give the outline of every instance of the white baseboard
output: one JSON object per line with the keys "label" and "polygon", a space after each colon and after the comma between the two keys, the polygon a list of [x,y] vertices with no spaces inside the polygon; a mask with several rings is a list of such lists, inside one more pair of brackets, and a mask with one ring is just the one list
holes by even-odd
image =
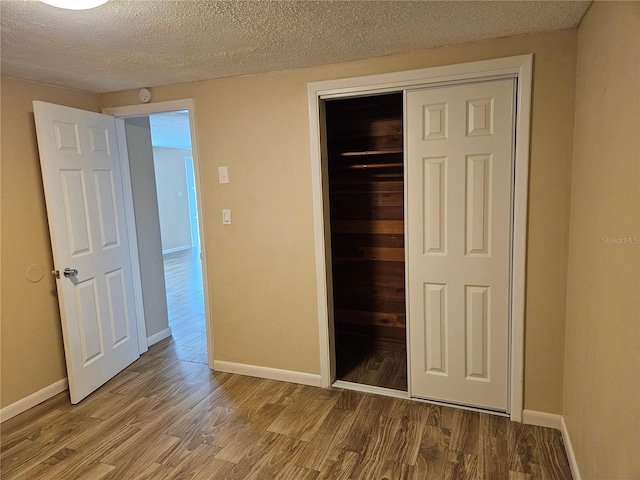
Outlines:
{"label": "white baseboard", "polygon": [[562,416],[558,414],[554,414],[543,412],[528,410],[524,409],[523,412],[523,423],[538,426],[552,428],[559,430],[561,429]]}
{"label": "white baseboard", "polygon": [[12,404],[0,409],[0,423],[16,416],[41,403],[68,389],[68,382],[66,377]]}
{"label": "white baseboard", "polygon": [[573,478],[573,480],[581,480],[581,478],[566,424],[563,416],[561,415],[529,410],[523,410],[523,423],[533,425],[557,429],[561,432],[566,452]]}
{"label": "white baseboard", "polygon": [[171,336],[172,332],[170,327],[167,328],[148,337],[147,338],[147,346],[149,347]]}
{"label": "white baseboard", "polygon": [[213,365],[214,370],[224,372],[250,376],[274,380],[282,381],[320,387],[321,385],[321,378],[319,374],[314,374],[259,366],[216,360],[214,360]]}
{"label": "white baseboard", "polygon": [[561,431],[564,443],[565,449],[568,459],[572,475],[574,480],[581,480],[577,462],[574,453],[569,434],[569,432],[563,416],[561,419]]}
{"label": "white baseboard", "polygon": [[187,250],[192,248],[192,245],[185,245],[181,246],[168,249],[162,251],[163,256],[164,255],[180,251]]}

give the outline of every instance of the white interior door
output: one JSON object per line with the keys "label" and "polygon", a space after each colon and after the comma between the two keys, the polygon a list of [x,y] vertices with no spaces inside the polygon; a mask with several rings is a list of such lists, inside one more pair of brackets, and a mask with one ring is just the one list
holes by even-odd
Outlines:
{"label": "white interior door", "polygon": [[57,284],[71,402],[76,404],[139,357],[137,324],[121,167],[116,136],[115,119],[109,116],[41,102],[33,102],[42,173],[55,268],[60,272]]}
{"label": "white interior door", "polygon": [[407,224],[408,318],[410,333],[410,381],[412,396],[503,411],[508,409],[510,267],[511,249],[513,117],[514,80],[507,79],[494,81],[408,91],[406,98],[407,162]]}

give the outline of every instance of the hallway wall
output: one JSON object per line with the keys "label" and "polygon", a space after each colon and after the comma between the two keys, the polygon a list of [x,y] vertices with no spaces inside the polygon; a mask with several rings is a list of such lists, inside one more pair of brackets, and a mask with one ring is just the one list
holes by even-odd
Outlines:
{"label": "hallway wall", "polygon": [[188,189],[186,177],[185,156],[192,156],[192,150],[160,147],[153,147],[153,154],[157,191],[157,195],[163,254],[191,247],[192,242],[191,237],[190,216],[188,200]]}

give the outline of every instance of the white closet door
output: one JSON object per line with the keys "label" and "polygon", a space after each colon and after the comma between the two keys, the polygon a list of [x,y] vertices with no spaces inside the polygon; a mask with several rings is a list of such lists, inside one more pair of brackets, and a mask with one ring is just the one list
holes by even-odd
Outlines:
{"label": "white closet door", "polygon": [[412,396],[503,411],[508,408],[510,282],[514,95],[514,80],[508,79],[494,81],[409,91],[406,96],[407,166],[407,233],[408,307],[410,335],[410,377]]}

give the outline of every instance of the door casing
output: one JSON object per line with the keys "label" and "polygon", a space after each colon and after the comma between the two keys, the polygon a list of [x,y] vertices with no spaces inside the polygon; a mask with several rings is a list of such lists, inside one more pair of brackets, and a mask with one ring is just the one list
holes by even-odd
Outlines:
{"label": "door casing", "polygon": [[[510,296],[510,347],[509,412],[511,420],[522,422],[524,370],[524,327],[529,153],[533,59],[533,54],[399,72],[308,83],[308,91],[315,248],[321,387],[329,387],[335,378],[335,355],[334,351],[330,261],[331,257],[328,216],[327,170],[324,137],[324,99],[379,94],[421,88],[506,78],[515,78],[516,84],[514,167],[512,245]],[[410,335],[411,318],[407,318],[407,335]]]}
{"label": "door casing", "polygon": [[[205,218],[204,209],[201,195],[201,191],[196,130],[195,106],[192,98],[178,100],[117,107],[102,108],[102,113],[116,117],[116,126],[118,134],[121,157],[126,160],[127,172],[129,160],[125,139],[124,120],[128,117],[136,117],[166,112],[184,110],[188,110],[192,148],[196,189],[196,201],[200,219]],[[204,221],[199,224],[199,235],[201,254],[204,299],[205,321],[207,336],[208,363],[210,368],[213,369],[213,341],[212,334],[208,283],[206,247],[204,240],[205,236],[205,230]],[[147,350],[146,326],[143,317],[138,323],[139,336],[141,336],[140,345],[141,353]],[[138,253],[136,248],[132,255],[135,260],[135,264],[138,269],[137,275],[140,279]],[[124,184],[129,196],[132,190],[130,178],[128,185]],[[132,196],[128,205],[133,208]],[[140,305],[142,305],[142,296],[140,291]],[[128,212],[128,216],[133,217],[133,212]],[[132,229],[135,233],[135,224]]]}

